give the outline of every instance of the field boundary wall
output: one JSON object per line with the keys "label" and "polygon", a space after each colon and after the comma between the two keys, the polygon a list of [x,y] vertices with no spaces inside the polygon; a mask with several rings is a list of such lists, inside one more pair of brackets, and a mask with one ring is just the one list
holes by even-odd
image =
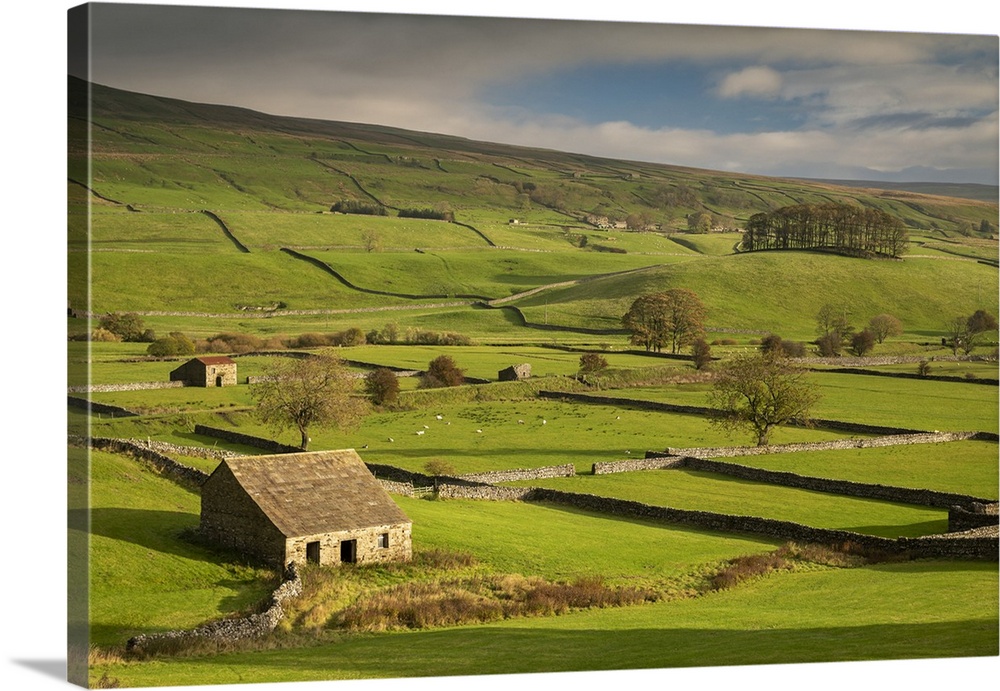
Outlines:
{"label": "field boundary wall", "polygon": [[92,448],[108,452],[128,455],[146,461],[163,474],[189,487],[200,488],[209,477],[207,473],[180,463],[140,441],[133,440],[95,437],[85,438],[76,438],[77,443],[87,444]]}
{"label": "field boundary wall", "polygon": [[97,413],[114,417],[137,417],[138,413],[121,407],[98,403],[82,398],[72,396],[68,396],[68,406],[70,407],[82,409],[91,414]]}
{"label": "field boundary wall", "polygon": [[97,393],[163,389],[182,388],[188,384],[182,381],[170,381],[168,382],[139,382],[115,384],[107,384],[76,386],[67,388],[69,393]]}
{"label": "field boundary wall", "polygon": [[[583,393],[541,391],[537,394],[541,398],[557,400],[561,399],[590,404],[605,405],[660,412],[670,412],[710,417],[718,415],[716,410],[708,407],[677,404]],[[918,434],[929,433],[924,430],[871,425],[824,419],[811,419],[810,426],[833,430],[864,434],[881,435],[904,434]],[[788,424],[796,426],[806,426],[801,421],[793,421]]]}
{"label": "field boundary wall", "polygon": [[272,440],[264,438],[200,424],[196,424],[194,432],[197,434],[257,448],[274,453],[288,453],[301,452],[302,448],[282,444]]}
{"label": "field boundary wall", "polygon": [[816,528],[792,522],[749,516],[744,516],[652,506],[638,502],[549,489],[535,488],[524,496],[524,501],[556,503],[599,513],[634,519],[663,522],[722,532],[752,534],[774,539],[832,545],[855,544],[881,553],[907,555],[911,558],[948,558],[998,560],[998,542],[996,538],[958,535],[935,536],[893,539],[839,530]]}
{"label": "field boundary wall", "polygon": [[293,562],[287,566],[282,582],[272,593],[266,604],[264,611],[241,618],[220,620],[189,630],[178,630],[152,634],[143,634],[130,638],[126,644],[126,650],[131,653],[156,652],[158,648],[171,646],[199,640],[211,640],[219,643],[263,636],[273,631],[285,616],[283,605],[286,601],[302,593],[302,582]]}

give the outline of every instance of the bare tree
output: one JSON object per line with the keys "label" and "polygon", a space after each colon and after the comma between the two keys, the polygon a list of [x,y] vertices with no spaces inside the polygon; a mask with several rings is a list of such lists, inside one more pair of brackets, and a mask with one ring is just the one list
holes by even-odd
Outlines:
{"label": "bare tree", "polygon": [[368,409],[364,400],[354,396],[355,380],[338,357],[325,353],[304,358],[283,358],[268,366],[262,379],[250,387],[251,396],[257,401],[256,417],[277,432],[293,427],[300,432],[302,450],[306,450],[310,441],[309,430],[315,427],[336,427],[345,431],[358,425]]}
{"label": "bare tree", "polygon": [[808,422],[811,409],[819,399],[816,386],[808,380],[806,371],[795,367],[777,351],[766,352],[752,352],[738,355],[718,369],[709,398],[710,405],[719,412],[712,422],[732,431],[748,430],[754,434],[758,446],[767,446],[773,429],[794,420]]}
{"label": "bare tree", "polygon": [[886,338],[891,337],[898,336],[903,333],[902,322],[896,317],[890,314],[883,313],[875,316],[869,322],[868,329],[874,336],[878,344],[882,344]]}
{"label": "bare tree", "polygon": [[676,288],[659,293],[643,295],[636,299],[622,319],[623,326],[631,332],[631,343],[644,346],[647,351],[660,351],[669,344],[672,353],[677,353],[680,348],[691,344],[704,336],[705,307],[694,292],[686,289]]}

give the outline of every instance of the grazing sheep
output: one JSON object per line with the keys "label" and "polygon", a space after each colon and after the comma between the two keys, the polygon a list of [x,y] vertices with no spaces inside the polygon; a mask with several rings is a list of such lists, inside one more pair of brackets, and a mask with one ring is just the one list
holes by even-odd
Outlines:
{"label": "grazing sheep", "polygon": [[525,420],[519,420],[516,422],[520,425],[526,424],[524,422],[524,421]]}
{"label": "grazing sheep", "polygon": [[394,442],[394,439],[392,437],[388,437],[388,442]]}
{"label": "grazing sheep", "polygon": [[435,416],[437,420],[442,420],[443,418],[443,416],[441,415],[437,415]]}
{"label": "grazing sheep", "polygon": [[481,429],[477,429],[476,432],[477,433],[481,434],[482,432],[482,430]]}
{"label": "grazing sheep", "polygon": [[418,430],[416,433],[416,435],[424,435],[425,433],[425,431],[423,430]]}

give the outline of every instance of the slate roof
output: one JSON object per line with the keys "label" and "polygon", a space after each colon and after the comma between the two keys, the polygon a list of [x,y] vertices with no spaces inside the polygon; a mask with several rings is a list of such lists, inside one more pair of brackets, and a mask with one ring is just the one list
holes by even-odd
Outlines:
{"label": "slate roof", "polygon": [[247,493],[286,537],[291,537],[411,522],[374,477],[354,449],[310,452],[229,458],[222,461]]}
{"label": "slate roof", "polygon": [[193,359],[205,364],[211,365],[226,364],[236,364],[234,360],[226,356],[204,356],[195,358]]}

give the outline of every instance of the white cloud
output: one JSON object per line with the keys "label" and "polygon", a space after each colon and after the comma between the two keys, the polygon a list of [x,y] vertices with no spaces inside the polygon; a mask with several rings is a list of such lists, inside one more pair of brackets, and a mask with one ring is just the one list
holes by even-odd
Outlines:
{"label": "white cloud", "polygon": [[752,66],[737,72],[726,75],[719,84],[717,92],[722,98],[737,98],[745,96],[754,97],[765,97],[777,95],[781,90],[783,83],[782,75],[774,69],[764,66]]}

